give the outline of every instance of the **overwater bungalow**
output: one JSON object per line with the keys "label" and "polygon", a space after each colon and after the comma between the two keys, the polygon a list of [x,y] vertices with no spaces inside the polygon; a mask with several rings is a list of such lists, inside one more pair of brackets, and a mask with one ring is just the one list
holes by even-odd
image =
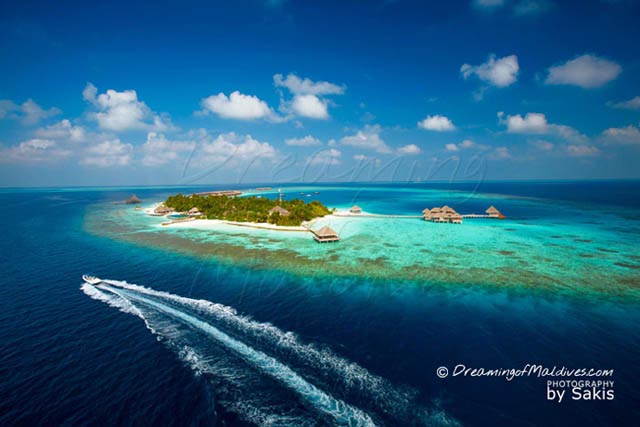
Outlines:
{"label": "overwater bungalow", "polygon": [[504,217],[492,204],[485,212],[488,214],[490,218],[504,218]]}
{"label": "overwater bungalow", "polygon": [[462,223],[462,216],[452,208],[446,205],[441,208],[439,207],[435,207],[430,210],[427,208],[422,211],[423,217],[426,221],[428,221],[439,223]]}
{"label": "overwater bungalow", "polygon": [[340,240],[340,239],[336,231],[327,226],[323,226],[320,230],[316,231],[312,231],[314,238],[318,243],[335,242]]}
{"label": "overwater bungalow", "polygon": [[423,216],[423,218],[427,221],[431,220],[431,212],[429,208],[425,208],[422,212]]}
{"label": "overwater bungalow", "polygon": [[272,214],[277,213],[281,216],[289,216],[290,214],[290,212],[280,206],[276,206],[269,210],[269,216],[274,215]]}
{"label": "overwater bungalow", "polygon": [[360,214],[362,213],[362,209],[357,205],[355,205],[348,211],[352,214]]}

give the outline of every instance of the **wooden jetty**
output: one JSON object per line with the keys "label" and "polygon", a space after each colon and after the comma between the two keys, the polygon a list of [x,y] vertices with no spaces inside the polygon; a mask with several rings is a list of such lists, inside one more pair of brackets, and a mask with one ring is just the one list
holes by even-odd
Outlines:
{"label": "wooden jetty", "polygon": [[343,213],[334,213],[333,216],[340,217],[363,218],[396,218],[400,219],[405,218],[423,218],[423,215],[395,215],[379,214],[363,213],[359,214]]}

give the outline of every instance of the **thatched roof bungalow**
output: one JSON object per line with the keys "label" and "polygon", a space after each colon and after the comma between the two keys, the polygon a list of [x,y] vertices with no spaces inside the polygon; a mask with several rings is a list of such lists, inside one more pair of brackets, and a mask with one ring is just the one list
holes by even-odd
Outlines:
{"label": "thatched roof bungalow", "polygon": [[162,215],[167,214],[173,211],[172,209],[168,207],[163,204],[159,204],[154,210],[154,213],[157,214]]}
{"label": "thatched roof bungalow", "polygon": [[313,232],[314,238],[317,242],[321,243],[330,242],[335,242],[340,240],[339,236],[338,236],[337,232],[328,226],[324,226],[319,230]]}
{"label": "thatched roof bungalow", "polygon": [[193,207],[188,211],[188,215],[191,216],[197,216],[201,215],[201,213],[197,207]]}
{"label": "thatched roof bungalow", "polygon": [[448,215],[451,215],[456,213],[456,211],[452,208],[446,205],[442,207],[442,212]]}
{"label": "thatched roof bungalow", "polygon": [[348,211],[352,214],[360,214],[362,213],[362,209],[357,205],[355,205]]}
{"label": "thatched roof bungalow", "polygon": [[443,223],[448,222],[448,218],[444,212],[441,212],[433,217],[435,223],[436,222]]}
{"label": "thatched roof bungalow", "polygon": [[269,210],[269,214],[270,216],[276,213],[277,213],[281,216],[289,216],[290,214],[290,212],[280,206],[276,206]]}
{"label": "thatched roof bungalow", "polygon": [[455,213],[451,215],[450,220],[452,223],[457,224],[462,224],[463,219],[462,215],[458,213]]}
{"label": "thatched roof bungalow", "polygon": [[485,212],[492,218],[498,218],[502,216],[502,215],[492,204]]}

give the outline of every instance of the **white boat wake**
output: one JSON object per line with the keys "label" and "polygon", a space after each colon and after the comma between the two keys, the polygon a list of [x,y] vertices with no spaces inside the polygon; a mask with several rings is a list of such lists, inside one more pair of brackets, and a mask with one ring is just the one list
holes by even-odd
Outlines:
{"label": "white boat wake", "polygon": [[[336,355],[329,350],[303,343],[292,333],[282,331],[271,324],[258,322],[236,313],[234,309],[208,301],[187,298],[120,281],[105,280],[98,286],[84,284],[81,289],[89,296],[143,319],[148,329],[162,341],[177,352],[181,359],[199,374],[210,375],[220,388],[226,392],[219,398],[225,409],[256,425],[275,426],[331,425],[357,426],[392,425],[458,425],[441,410],[428,410],[414,403],[414,392],[396,388],[380,377],[373,375],[360,366]],[[288,399],[274,398],[274,393],[290,393],[293,401],[300,404],[286,404]]]}

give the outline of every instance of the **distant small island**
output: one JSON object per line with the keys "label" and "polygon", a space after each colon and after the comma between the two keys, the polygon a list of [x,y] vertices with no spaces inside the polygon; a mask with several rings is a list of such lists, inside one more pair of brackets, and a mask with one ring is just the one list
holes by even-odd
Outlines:
{"label": "distant small island", "polygon": [[331,214],[333,211],[318,201],[312,201],[308,203],[299,199],[295,199],[287,201],[276,199],[272,200],[267,198],[255,196],[239,197],[231,197],[224,195],[188,195],[178,194],[168,197],[164,203],[166,207],[178,212],[183,212],[200,218],[252,223],[268,223],[280,226],[299,226],[304,222]]}

